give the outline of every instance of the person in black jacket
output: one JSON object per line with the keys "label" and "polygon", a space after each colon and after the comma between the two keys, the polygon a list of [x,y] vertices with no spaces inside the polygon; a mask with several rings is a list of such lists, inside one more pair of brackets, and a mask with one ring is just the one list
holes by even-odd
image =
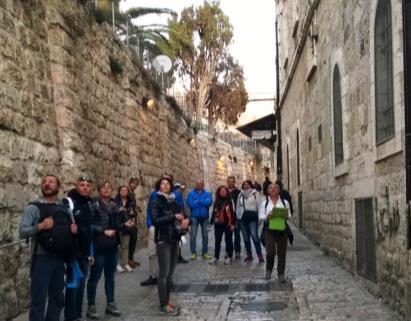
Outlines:
{"label": "person in black jacket", "polygon": [[94,200],[92,208],[93,210],[92,229],[95,252],[95,264],[91,267],[90,276],[87,283],[87,292],[88,306],[87,317],[94,319],[99,319],[100,317],[96,310],[95,301],[97,285],[103,271],[105,276],[105,288],[107,304],[106,313],[115,316],[121,316],[120,312],[117,308],[114,301],[115,279],[115,273],[118,260],[118,246],[120,242],[120,232],[126,228],[130,228],[133,223],[118,212],[114,199],[112,199],[112,187],[110,182],[106,181],[98,186],[99,197]]}
{"label": "person in black jacket", "polygon": [[157,282],[160,305],[160,313],[167,315],[174,315],[178,313],[178,309],[170,303],[169,299],[172,282],[172,276],[177,262],[178,254],[178,246],[182,233],[188,229],[189,224],[189,220],[184,214],[180,205],[175,199],[175,195],[172,191],[173,183],[171,179],[162,177],[160,187],[155,199],[151,204],[151,214],[152,222],[155,228],[155,240],[158,259],[159,271],[159,276]]}
{"label": "person in black jacket", "polygon": [[94,260],[90,252],[91,240],[92,237],[91,232],[91,206],[92,200],[90,196],[92,189],[92,179],[87,176],[82,176],[77,180],[75,188],[69,191],[66,198],[63,198],[62,202],[72,211],[75,222],[78,227],[78,233],[79,247],[77,255],[77,261],[81,271],[84,276],[80,281],[78,288],[66,288],[65,295],[65,306],[64,317],[65,321],[79,320],[82,316],[82,309],[85,285],[85,280],[87,277],[89,266],[93,264]]}
{"label": "person in black jacket", "polygon": [[[234,212],[235,212],[238,197],[241,191],[236,186],[236,181],[235,176],[229,176],[227,179],[227,186],[229,190],[231,198],[233,202]],[[236,215],[234,215],[234,222],[235,226],[234,233],[234,244],[235,258],[240,260],[241,256],[241,236],[240,229],[239,225],[237,221]],[[226,254],[228,251],[228,249],[226,244]]]}
{"label": "person in black jacket", "polygon": [[291,216],[293,213],[293,209],[291,196],[288,190],[285,189],[281,180],[277,180],[276,179],[275,184],[279,186],[280,192],[279,194],[281,198],[285,200],[289,203]]}

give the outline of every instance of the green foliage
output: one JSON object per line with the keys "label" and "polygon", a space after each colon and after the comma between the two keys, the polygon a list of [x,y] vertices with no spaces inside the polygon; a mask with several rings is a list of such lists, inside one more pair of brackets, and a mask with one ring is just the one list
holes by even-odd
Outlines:
{"label": "green foliage", "polygon": [[111,73],[116,76],[119,75],[121,75],[123,72],[123,68],[122,66],[117,59],[112,56],[109,57],[109,58]]}

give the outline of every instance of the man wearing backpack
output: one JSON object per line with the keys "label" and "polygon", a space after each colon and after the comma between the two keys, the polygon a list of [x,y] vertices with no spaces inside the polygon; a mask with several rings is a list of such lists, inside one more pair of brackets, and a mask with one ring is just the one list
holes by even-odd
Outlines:
{"label": "man wearing backpack", "polygon": [[80,280],[78,288],[66,288],[65,297],[65,306],[64,317],[65,321],[69,321],[80,320],[82,316],[82,309],[85,285],[85,280],[88,273],[89,266],[94,263],[93,253],[91,253],[92,236],[91,232],[92,208],[92,200],[90,196],[92,191],[92,180],[90,177],[83,175],[78,178],[75,188],[69,191],[66,198],[63,198],[62,202],[72,211],[75,222],[78,227],[79,250],[76,254],[77,263],[84,277]]}
{"label": "man wearing backpack", "polygon": [[[75,248],[74,236],[77,232],[77,228],[72,215],[65,205],[58,200],[58,195],[61,185],[59,179],[54,175],[48,175],[43,176],[41,184],[42,197],[35,201],[30,203],[25,207],[20,227],[19,233],[21,238],[32,238],[31,294],[31,305],[29,315],[29,321],[54,321],[59,320],[60,313],[63,306],[63,292],[64,286],[65,264],[71,257]],[[46,300],[48,297],[47,310],[45,315]]]}

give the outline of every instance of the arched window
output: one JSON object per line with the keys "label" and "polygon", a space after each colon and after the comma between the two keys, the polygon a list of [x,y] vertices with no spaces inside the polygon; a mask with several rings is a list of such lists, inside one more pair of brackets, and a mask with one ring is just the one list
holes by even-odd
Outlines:
{"label": "arched window", "polygon": [[338,65],[335,65],[333,75],[333,114],[334,136],[334,145],[335,161],[335,165],[341,164],[344,160],[343,143],[343,133],[342,110],[341,83],[341,79],[339,70]]}
{"label": "arched window", "polygon": [[376,112],[376,140],[377,144],[385,141],[394,136],[394,115],[393,92],[392,34],[392,28],[391,7],[390,0],[380,0],[377,9],[375,23],[375,90]]}

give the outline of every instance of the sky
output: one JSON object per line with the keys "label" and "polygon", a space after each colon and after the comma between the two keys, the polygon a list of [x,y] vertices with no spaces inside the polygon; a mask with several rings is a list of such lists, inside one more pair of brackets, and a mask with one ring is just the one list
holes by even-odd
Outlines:
{"label": "sky", "polygon": [[[230,48],[231,54],[237,59],[244,69],[246,87],[249,94],[250,98],[259,98],[274,97],[275,91],[275,9],[273,0],[257,0],[253,1],[229,0],[220,0],[221,7],[224,12],[228,16],[233,27],[234,35],[232,44]],[[196,6],[203,4],[203,0],[124,0],[120,2],[121,10],[125,10],[131,7],[137,6],[142,7],[153,7],[168,8],[180,13],[184,7],[193,5]],[[259,118],[273,112],[274,110],[274,102],[251,102],[248,103],[246,112],[241,116],[237,125],[241,125]],[[144,24],[157,23],[166,23],[167,16],[151,15],[140,20],[138,22]]]}

